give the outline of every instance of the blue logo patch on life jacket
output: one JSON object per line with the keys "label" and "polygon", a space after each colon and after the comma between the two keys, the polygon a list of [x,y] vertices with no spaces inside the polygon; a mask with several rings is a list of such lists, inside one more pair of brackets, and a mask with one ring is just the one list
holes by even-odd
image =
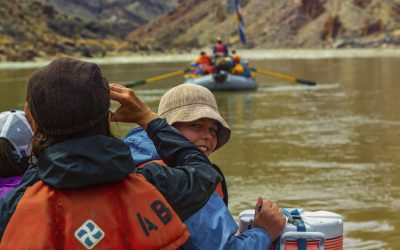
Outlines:
{"label": "blue logo patch on life jacket", "polygon": [[105,234],[98,225],[91,220],[90,219],[83,223],[83,225],[76,231],[75,232],[75,237],[88,249],[92,249],[105,235]]}

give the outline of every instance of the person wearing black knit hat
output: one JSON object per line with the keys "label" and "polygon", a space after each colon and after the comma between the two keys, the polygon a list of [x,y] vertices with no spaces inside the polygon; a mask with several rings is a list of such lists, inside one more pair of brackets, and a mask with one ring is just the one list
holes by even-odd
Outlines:
{"label": "person wearing black knit hat", "polygon": [[[33,156],[32,164],[24,176],[21,184],[0,202],[0,249],[90,249],[96,246],[103,249],[177,249],[188,239],[189,233],[182,221],[196,213],[210,197],[221,177],[206,157],[199,149],[163,120],[135,95],[134,91],[117,84],[109,84],[96,64],[62,56],[34,73],[28,83],[25,109],[26,115],[34,131],[32,147]],[[114,121],[136,123],[143,127],[159,150],[160,155],[170,168],[155,164],[136,169],[128,147],[121,141],[112,137],[109,124],[110,118]],[[109,111],[110,99],[121,104],[114,112]],[[21,227],[21,220],[26,225],[34,225],[34,227]]]}

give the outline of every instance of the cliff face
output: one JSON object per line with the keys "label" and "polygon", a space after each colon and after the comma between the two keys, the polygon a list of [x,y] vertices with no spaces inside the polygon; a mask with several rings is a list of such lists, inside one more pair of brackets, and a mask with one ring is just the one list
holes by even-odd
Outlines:
{"label": "cliff face", "polygon": [[168,12],[177,6],[177,0],[93,0],[89,1],[71,0],[17,0],[13,1],[2,1],[0,9],[0,15],[7,18],[0,18],[0,61],[26,61],[41,57],[48,57],[63,54],[74,56],[97,57],[113,54],[129,53],[149,50],[149,48],[134,40],[130,41],[125,39],[127,34],[153,19]]}
{"label": "cliff face", "polygon": [[248,43],[244,46],[239,42],[237,29],[238,23],[234,8],[234,0],[93,0],[89,1],[71,0],[17,0],[1,2],[0,13],[4,18],[0,19],[0,61],[30,60],[62,54],[84,56],[88,57],[95,56],[117,55],[141,52],[183,51],[195,48],[208,47],[214,42],[216,36],[221,36],[229,43],[239,48],[322,48],[365,47],[391,47],[400,45],[400,0],[240,0]]}
{"label": "cliff face", "polygon": [[56,10],[65,15],[79,19],[85,23],[97,23],[101,26],[107,27],[111,33],[121,39],[125,37],[127,33],[168,12],[177,6],[178,1],[176,0],[163,1],[157,0],[93,0],[89,1],[75,0],[41,0],[42,4],[53,6]]}
{"label": "cliff face", "polygon": [[[245,27],[248,43],[245,47],[272,48],[331,48],[354,47],[375,47],[396,46],[400,45],[400,0],[354,0],[350,1],[334,0],[286,0],[282,1],[268,0],[249,0],[241,2],[241,10],[245,23]],[[233,8],[233,0],[224,1],[214,0],[202,1],[200,5],[197,1],[188,0],[168,14],[136,30],[129,35],[133,39],[139,37],[149,41],[154,45],[189,48],[193,45],[204,46],[214,42],[216,36],[221,35],[228,41],[240,47],[243,46],[238,43],[237,20]]]}

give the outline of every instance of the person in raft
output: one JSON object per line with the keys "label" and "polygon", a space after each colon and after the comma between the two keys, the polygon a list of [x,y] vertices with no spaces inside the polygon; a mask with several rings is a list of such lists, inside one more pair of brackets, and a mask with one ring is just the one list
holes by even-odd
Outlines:
{"label": "person in raft", "polygon": [[214,58],[215,57],[227,57],[229,54],[228,46],[223,42],[221,37],[219,35],[216,39],[216,43],[214,45],[212,49]]}
{"label": "person in raft", "polygon": [[[269,200],[264,202],[261,198],[257,201],[254,222],[255,227],[237,236],[238,227],[228,209],[228,193],[224,177],[217,187],[214,193],[205,205],[191,217],[184,221],[190,232],[191,236],[182,249],[269,249],[272,242],[282,233],[286,221],[277,205]],[[230,137],[231,130],[227,123],[220,115],[216,101],[212,93],[207,89],[199,85],[189,83],[185,83],[171,89],[163,95],[159,104],[158,114],[182,133],[187,138],[195,144],[207,156],[227,143]],[[130,146],[132,155],[136,155],[135,162],[138,167],[145,166],[151,162],[156,162],[161,164],[157,146],[153,144],[143,129],[135,127],[123,140]],[[212,165],[223,175],[218,166]]]}
{"label": "person in raft", "polygon": [[[176,249],[182,246],[191,235],[183,222],[196,213],[211,197],[221,177],[201,150],[170,126],[137,97],[134,91],[117,84],[109,84],[96,64],[62,56],[36,72],[29,79],[25,109],[26,116],[34,132],[32,147],[32,164],[24,175],[20,185],[0,201],[0,249],[90,249],[94,247],[101,249]],[[142,127],[157,147],[160,155],[169,168],[153,163],[141,168],[136,168],[128,146],[120,140],[113,137],[110,131],[110,119],[114,121],[136,123]],[[121,105],[113,112],[109,111],[111,98]]]}
{"label": "person in raft", "polygon": [[22,176],[28,168],[28,159],[30,155],[30,148],[29,146],[33,133],[23,111],[16,110],[0,112],[0,199],[18,186],[22,178]]}
{"label": "person in raft", "polygon": [[214,66],[212,65],[211,58],[210,56],[205,53],[207,52],[201,51],[199,57],[194,60],[191,64],[191,66],[193,69],[193,73],[196,74],[204,75],[207,74],[212,74],[214,70]]}

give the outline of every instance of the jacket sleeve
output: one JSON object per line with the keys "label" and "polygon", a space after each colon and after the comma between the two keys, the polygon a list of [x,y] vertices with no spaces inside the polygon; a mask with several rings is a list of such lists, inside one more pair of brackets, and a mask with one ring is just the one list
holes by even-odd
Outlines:
{"label": "jacket sleeve", "polygon": [[184,222],[188,229],[191,236],[182,249],[246,249],[269,249],[271,244],[269,234],[264,229],[256,227],[246,231],[237,236],[236,235],[238,228],[231,214],[218,194],[214,193],[206,204],[197,212],[191,217]]}
{"label": "jacket sleeve", "polygon": [[136,172],[143,174],[146,179],[158,188],[171,205],[182,220],[185,220],[202,207],[207,201],[215,189],[217,184],[222,178],[212,165],[205,154],[173,127],[168,125],[164,119],[155,119],[148,125],[147,130],[148,135],[153,142],[162,160],[170,167],[168,168],[163,167],[155,163],[150,163],[140,169],[136,169]]}

